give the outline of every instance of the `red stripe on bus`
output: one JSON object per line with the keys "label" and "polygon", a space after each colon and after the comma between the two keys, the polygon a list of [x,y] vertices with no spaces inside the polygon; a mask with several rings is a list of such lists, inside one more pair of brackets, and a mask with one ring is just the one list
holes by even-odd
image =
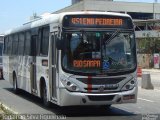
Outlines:
{"label": "red stripe on bus", "polygon": [[92,86],[91,82],[92,78],[91,76],[88,76],[87,87],[88,85],[88,92],[91,92],[92,90]]}

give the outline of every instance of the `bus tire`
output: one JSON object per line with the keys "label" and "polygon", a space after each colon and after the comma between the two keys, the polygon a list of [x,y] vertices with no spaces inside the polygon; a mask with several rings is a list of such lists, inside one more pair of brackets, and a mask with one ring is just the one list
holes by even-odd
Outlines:
{"label": "bus tire", "polygon": [[43,105],[46,107],[50,107],[50,101],[48,101],[47,94],[47,89],[46,84],[44,84],[42,90],[42,95]]}
{"label": "bus tire", "polygon": [[13,90],[15,94],[18,94],[19,92],[19,90],[17,86],[17,78],[15,74],[13,77]]}

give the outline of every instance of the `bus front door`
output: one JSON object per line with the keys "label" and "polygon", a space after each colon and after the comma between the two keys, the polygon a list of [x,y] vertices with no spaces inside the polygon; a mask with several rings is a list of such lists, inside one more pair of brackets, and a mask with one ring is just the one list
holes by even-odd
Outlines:
{"label": "bus front door", "polygon": [[36,47],[37,49],[36,44],[38,37],[37,35],[33,35],[31,38],[31,54],[32,58],[30,59],[32,59],[30,64],[31,64],[30,68],[30,72],[31,84],[31,91],[33,94],[37,94],[37,90],[36,77],[36,51],[37,51]]}

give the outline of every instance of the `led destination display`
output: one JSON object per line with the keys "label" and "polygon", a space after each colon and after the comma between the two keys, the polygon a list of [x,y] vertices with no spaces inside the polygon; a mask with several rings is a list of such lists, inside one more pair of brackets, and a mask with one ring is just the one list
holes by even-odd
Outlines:
{"label": "led destination display", "polygon": [[67,15],[69,16],[65,16],[63,22],[63,27],[68,28],[120,28],[129,29],[133,29],[133,25],[131,19],[127,17],[114,16],[102,15]]}

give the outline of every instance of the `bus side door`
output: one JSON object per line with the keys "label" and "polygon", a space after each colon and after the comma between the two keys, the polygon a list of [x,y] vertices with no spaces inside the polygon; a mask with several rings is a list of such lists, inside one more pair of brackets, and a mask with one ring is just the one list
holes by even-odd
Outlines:
{"label": "bus side door", "polygon": [[32,59],[30,63],[30,71],[31,85],[31,91],[33,94],[37,94],[37,90],[36,75],[36,61],[37,47],[36,43],[38,38],[38,36],[36,35],[32,35],[31,38],[31,55]]}
{"label": "bus side door", "polygon": [[57,59],[58,54],[57,56],[58,53],[56,49],[56,42],[57,36],[57,32],[53,32],[52,34],[51,32],[51,38],[50,36],[51,40],[50,43],[51,41],[51,50],[50,48],[51,53],[50,51],[51,55],[50,54],[51,58],[51,65],[52,63],[51,67],[51,71],[52,71],[50,75],[51,78],[51,82],[50,80],[52,87],[51,85],[52,90],[51,91],[52,100],[57,101],[57,88],[56,90],[57,86],[57,74],[58,64],[57,66],[58,58]]}

